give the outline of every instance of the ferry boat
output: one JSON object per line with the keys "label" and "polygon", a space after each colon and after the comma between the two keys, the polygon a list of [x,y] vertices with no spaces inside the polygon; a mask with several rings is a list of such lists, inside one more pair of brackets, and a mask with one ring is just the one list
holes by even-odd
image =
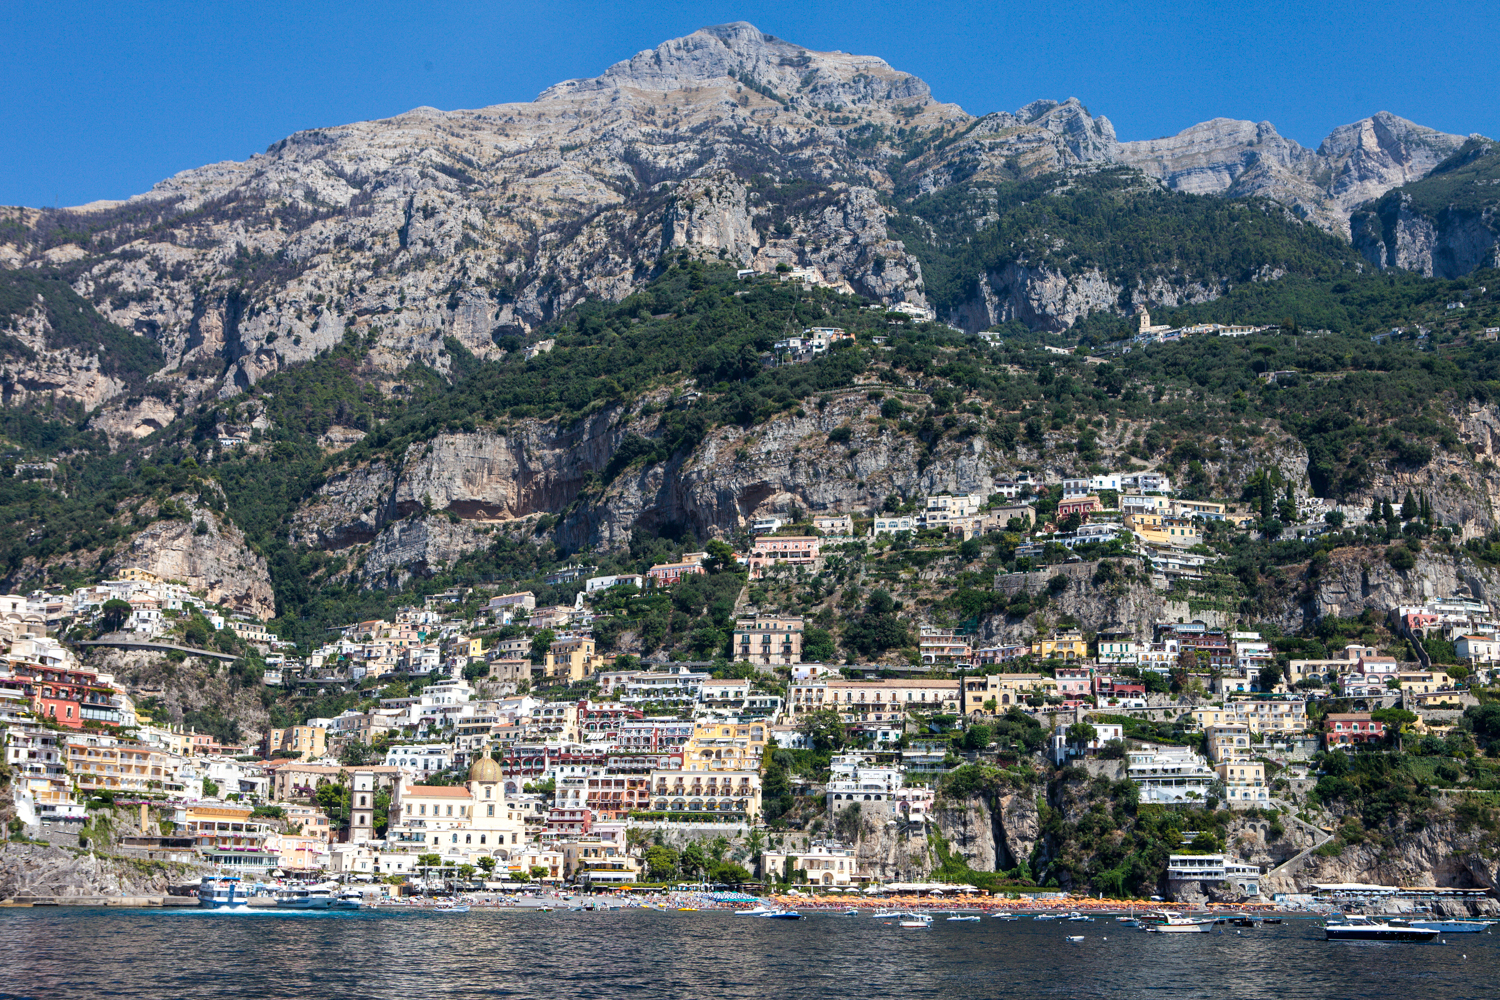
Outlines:
{"label": "ferry boat", "polygon": [[364,896],[360,890],[351,888],[338,893],[332,904],[333,909],[359,909],[365,905]]}
{"label": "ferry boat", "polygon": [[899,926],[903,928],[918,929],[930,929],[932,922],[932,918],[929,914],[914,912],[904,912],[899,914]]}
{"label": "ferry boat", "polygon": [[238,876],[208,875],[201,880],[197,893],[200,906],[213,909],[243,907],[247,906],[250,893],[245,890]]}
{"label": "ferry boat", "polygon": [[1327,923],[1324,928],[1326,940],[1355,940],[1401,942],[1431,942],[1441,933],[1435,928],[1417,927],[1399,920],[1375,920],[1359,915],[1351,915],[1340,921]]}
{"label": "ferry boat", "polygon": [[331,908],[335,899],[332,887],[323,885],[317,886],[299,886],[289,887],[276,892],[273,898],[278,909],[309,910],[325,910]]}

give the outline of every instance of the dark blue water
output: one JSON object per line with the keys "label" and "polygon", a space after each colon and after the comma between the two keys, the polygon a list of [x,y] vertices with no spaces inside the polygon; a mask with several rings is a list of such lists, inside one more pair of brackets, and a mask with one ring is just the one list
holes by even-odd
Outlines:
{"label": "dark blue water", "polygon": [[[904,930],[869,917],[815,916],[800,922],[777,922],[718,913],[473,911],[463,916],[389,910],[345,914],[223,913],[194,910],[0,909],[0,998],[136,998],[198,1000],[245,998],[448,1000],[477,997],[825,1000],[829,998],[1167,998],[1476,1000],[1500,997],[1500,938],[1487,934],[1450,936],[1445,945],[1329,943],[1312,920],[1217,935],[1148,935],[1108,921],[947,924],[939,914],[930,931]],[[1085,934],[1083,944],[1068,944],[1067,934]]]}

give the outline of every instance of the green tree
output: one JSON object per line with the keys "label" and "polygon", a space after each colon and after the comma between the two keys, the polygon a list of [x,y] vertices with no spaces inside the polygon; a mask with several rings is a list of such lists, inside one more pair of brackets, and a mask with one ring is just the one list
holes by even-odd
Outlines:
{"label": "green tree", "polygon": [[440,867],[442,863],[442,859],[439,853],[424,853],[418,855],[416,862],[418,867],[435,868]]}
{"label": "green tree", "polygon": [[1413,520],[1419,516],[1420,509],[1414,496],[1411,490],[1408,490],[1402,503],[1400,510],[1400,520],[1405,521]]}
{"label": "green tree", "polygon": [[798,724],[799,731],[811,740],[814,750],[821,752],[836,752],[842,750],[848,741],[847,727],[836,710],[832,708],[826,708],[804,715]]}
{"label": "green tree", "polygon": [[710,573],[715,573],[738,568],[735,551],[729,544],[719,539],[712,539],[706,543],[704,550],[708,555],[703,564]]}
{"label": "green tree", "polygon": [[541,629],[533,637],[530,649],[530,659],[535,664],[545,663],[546,657],[550,649],[550,645],[556,638],[556,633],[550,629]]}
{"label": "green tree", "polygon": [[485,855],[476,859],[476,863],[487,875],[493,873],[497,865],[497,861],[494,857]]}
{"label": "green tree", "polygon": [[751,873],[742,866],[732,862],[722,861],[713,865],[710,871],[710,878],[715,882],[739,886],[752,880]]}
{"label": "green tree", "polygon": [[1078,722],[1070,725],[1067,729],[1065,734],[1067,742],[1082,751],[1086,746],[1097,738],[1098,734],[1097,729],[1087,722]]}
{"label": "green tree", "polygon": [[655,845],[647,849],[644,859],[646,863],[647,873],[651,880],[659,882],[667,882],[677,878],[679,856],[677,851],[663,845]]}
{"label": "green tree", "polygon": [[802,662],[819,663],[827,663],[833,660],[836,654],[834,639],[830,631],[814,626],[804,628],[802,644]]}
{"label": "green tree", "polygon": [[982,751],[988,747],[994,738],[994,732],[990,726],[983,724],[973,724],[965,731],[962,741],[963,750],[973,752]]}
{"label": "green tree", "polygon": [[1284,675],[1281,666],[1274,662],[1268,662],[1260,669],[1258,677],[1258,687],[1261,692],[1271,692],[1283,679]]}
{"label": "green tree", "polygon": [[132,607],[128,602],[117,598],[112,598],[104,603],[101,608],[102,616],[101,620],[104,631],[111,632],[119,630],[132,613]]}
{"label": "green tree", "polygon": [[206,798],[213,798],[218,796],[220,791],[219,785],[208,778],[204,778],[202,783],[203,793]]}

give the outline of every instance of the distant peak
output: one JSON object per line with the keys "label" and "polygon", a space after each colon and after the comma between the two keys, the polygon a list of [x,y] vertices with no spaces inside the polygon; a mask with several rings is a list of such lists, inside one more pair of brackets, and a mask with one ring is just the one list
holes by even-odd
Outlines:
{"label": "distant peak", "polygon": [[626,88],[647,91],[667,92],[718,83],[729,84],[748,79],[785,99],[801,93],[811,102],[860,104],[875,100],[930,99],[930,91],[919,78],[894,70],[881,58],[813,51],[763,32],[744,21],[702,28],[685,37],[672,39],[609,67],[597,78],[565,81],[543,92],[537,100],[561,99],[573,95]]}

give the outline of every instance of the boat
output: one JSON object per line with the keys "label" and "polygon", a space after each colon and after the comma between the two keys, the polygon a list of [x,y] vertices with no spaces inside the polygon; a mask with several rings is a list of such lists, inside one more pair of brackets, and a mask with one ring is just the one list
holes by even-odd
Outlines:
{"label": "boat", "polygon": [[1349,940],[1403,942],[1426,942],[1434,940],[1440,932],[1435,928],[1417,927],[1398,920],[1382,921],[1359,915],[1350,915],[1341,921],[1325,923],[1325,940]]}
{"label": "boat", "polygon": [[1015,921],[1020,920],[1018,916],[1009,912],[1002,911],[991,914],[991,918],[1004,921]]}
{"label": "boat", "polygon": [[860,911],[855,908],[851,908],[844,911],[843,916],[860,916]]}
{"label": "boat", "polygon": [[978,915],[966,914],[956,914],[948,917],[946,922],[978,922],[982,919]]}
{"label": "boat", "polygon": [[351,888],[338,893],[332,904],[333,909],[361,909],[365,904],[364,895],[360,890]]}
{"label": "boat", "polygon": [[1408,921],[1411,927],[1425,929],[1434,929],[1443,934],[1456,933],[1480,933],[1492,925],[1493,921],[1456,919],[1432,919],[1416,919]]}
{"label": "boat", "polygon": [[325,910],[331,908],[335,899],[332,887],[324,885],[316,886],[295,886],[284,888],[273,895],[277,909],[306,910]]}
{"label": "boat", "polygon": [[760,915],[766,919],[789,920],[800,920],[805,918],[796,910],[777,910]]}
{"label": "boat", "polygon": [[1140,926],[1140,920],[1131,914],[1130,916],[1117,916],[1116,918],[1117,922],[1125,926]]}
{"label": "boat", "polygon": [[1163,914],[1159,922],[1144,925],[1143,929],[1148,932],[1155,933],[1210,933],[1215,923],[1214,918],[1197,919],[1176,913],[1167,912]]}
{"label": "boat", "polygon": [[251,894],[245,890],[238,876],[209,875],[202,878],[197,892],[200,906],[213,909],[245,907]]}
{"label": "boat", "polygon": [[888,909],[884,910],[878,910],[871,915],[877,919],[894,919],[902,916],[902,911]]}
{"label": "boat", "polygon": [[771,913],[777,912],[777,908],[763,904],[759,904],[752,908],[738,909],[733,911],[734,915],[742,917],[749,916],[764,916]]}
{"label": "boat", "polygon": [[1076,911],[1072,911],[1065,919],[1070,922],[1093,922],[1093,918]]}
{"label": "boat", "polygon": [[434,912],[449,914],[468,913],[470,908],[468,902],[458,901],[445,901],[437,904],[432,908]]}
{"label": "boat", "polygon": [[1049,921],[1062,919],[1064,915],[1052,913],[1039,913],[1034,916],[1034,921]]}
{"label": "boat", "polygon": [[914,912],[904,912],[899,914],[899,927],[915,929],[930,929],[932,922],[932,918],[929,914]]}
{"label": "boat", "polygon": [[1077,944],[1082,942],[1086,939],[1084,935],[1078,935],[1074,936],[1067,936],[1066,939],[1069,943]]}
{"label": "boat", "polygon": [[688,906],[680,906],[675,909],[680,912],[697,912],[699,908]]}

